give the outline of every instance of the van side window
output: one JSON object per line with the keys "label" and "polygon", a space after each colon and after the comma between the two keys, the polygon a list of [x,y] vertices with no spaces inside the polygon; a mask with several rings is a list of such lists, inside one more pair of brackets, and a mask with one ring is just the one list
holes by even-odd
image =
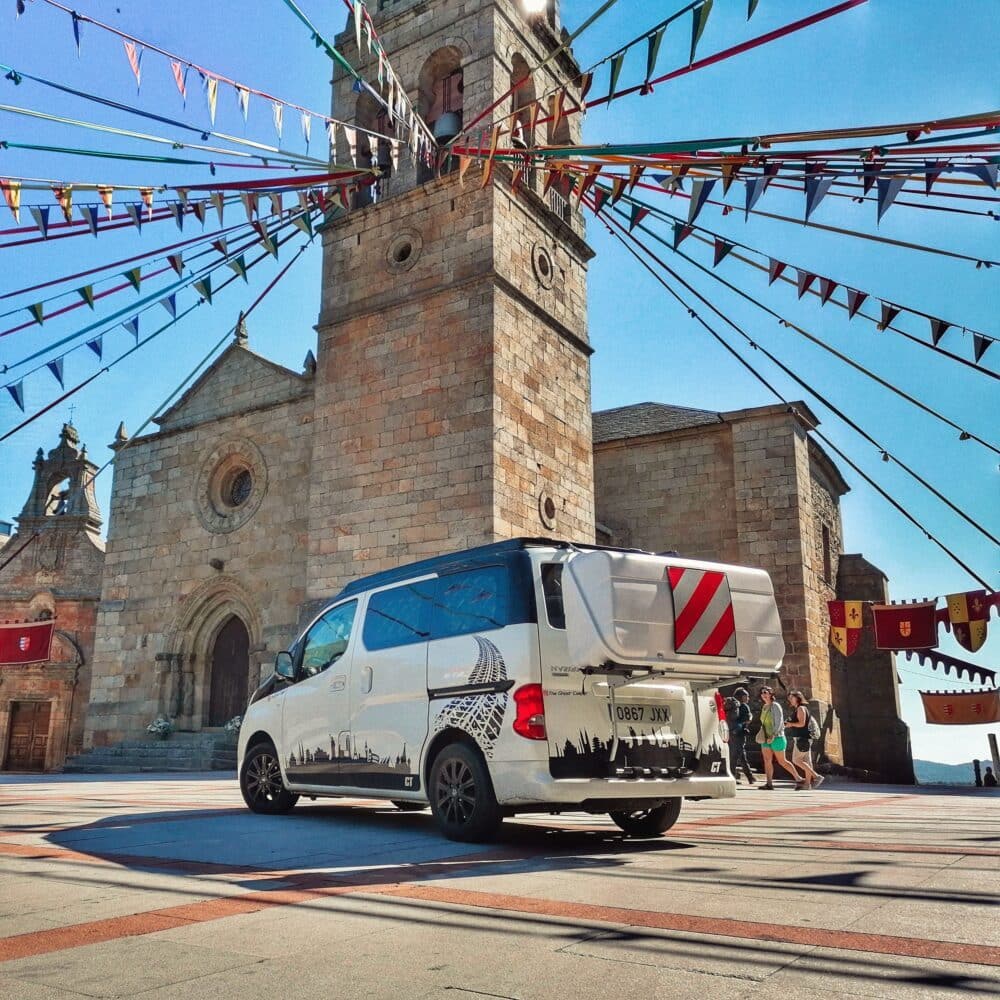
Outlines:
{"label": "van side window", "polygon": [[498,566],[488,567],[446,575],[439,578],[435,611],[434,638],[442,638],[501,628],[508,623],[508,574],[506,568]]}
{"label": "van side window", "polygon": [[353,601],[347,604],[336,607],[317,620],[304,638],[302,658],[299,670],[299,679],[311,677],[325,670],[334,663],[343,655],[347,648],[358,603]]}
{"label": "van side window", "polygon": [[362,638],[365,647],[370,651],[410,644],[426,640],[429,636],[430,607],[433,600],[434,579],[408,584],[376,593],[369,598]]}
{"label": "van side window", "polygon": [[566,629],[562,584],[563,564],[544,563],[541,567],[541,579],[546,608],[546,613],[549,625],[555,629]]}

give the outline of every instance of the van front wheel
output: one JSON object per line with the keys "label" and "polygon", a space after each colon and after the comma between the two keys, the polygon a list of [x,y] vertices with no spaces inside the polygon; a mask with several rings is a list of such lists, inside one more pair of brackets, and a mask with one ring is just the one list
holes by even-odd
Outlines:
{"label": "van front wheel", "polygon": [[469,747],[461,743],[453,743],[446,746],[435,758],[430,773],[430,801],[433,814],[444,835],[453,841],[478,842],[491,839],[502,821],[502,814],[498,806],[487,769],[481,757]]}
{"label": "van front wheel", "polygon": [[652,837],[660,835],[672,827],[679,817],[682,799],[676,796],[650,808],[624,811],[610,811],[609,816],[627,835],[635,837]]}
{"label": "van front wheel", "polygon": [[246,804],[254,813],[271,814],[280,814],[288,812],[298,801],[299,796],[287,790],[283,781],[275,748],[269,743],[257,743],[248,750],[240,773],[240,789]]}

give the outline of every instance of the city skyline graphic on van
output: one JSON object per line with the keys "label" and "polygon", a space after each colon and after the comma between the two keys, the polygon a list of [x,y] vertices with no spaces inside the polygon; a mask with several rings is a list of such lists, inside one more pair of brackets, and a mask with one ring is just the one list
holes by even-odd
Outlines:
{"label": "city skyline graphic on van", "polygon": [[[434,733],[447,728],[458,728],[472,736],[488,760],[492,759],[496,741],[501,731],[508,703],[508,693],[481,693],[456,697],[445,703],[435,720]],[[506,666],[501,652],[496,645],[486,638],[477,635],[473,637],[478,645],[478,657],[468,679],[469,684],[494,684],[508,680]]]}
{"label": "city skyline graphic on van", "polygon": [[419,786],[405,742],[399,754],[382,756],[367,741],[359,742],[350,734],[345,737],[343,746],[338,746],[335,737],[330,736],[329,747],[306,748],[300,743],[296,751],[290,753],[286,766],[290,778],[303,783],[321,785],[356,785],[361,787],[415,789]]}

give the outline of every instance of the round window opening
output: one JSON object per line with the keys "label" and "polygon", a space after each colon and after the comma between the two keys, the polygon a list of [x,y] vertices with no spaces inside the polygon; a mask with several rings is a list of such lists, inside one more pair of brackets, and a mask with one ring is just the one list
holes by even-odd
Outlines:
{"label": "round window opening", "polygon": [[224,499],[231,508],[239,508],[249,499],[253,486],[253,478],[249,469],[244,468],[236,471],[231,477],[223,494]]}
{"label": "round window opening", "polygon": [[546,529],[553,530],[557,527],[557,513],[558,509],[554,498],[547,492],[543,492],[539,495],[538,502],[538,509],[541,522]]}
{"label": "round window opening", "polygon": [[392,254],[393,261],[398,264],[403,264],[409,259],[413,250],[411,242],[403,242],[394,248]]}
{"label": "round window opening", "polygon": [[535,276],[541,286],[546,289],[550,289],[553,285],[555,280],[555,267],[551,255],[547,249],[540,244],[535,244],[532,249],[532,265]]}

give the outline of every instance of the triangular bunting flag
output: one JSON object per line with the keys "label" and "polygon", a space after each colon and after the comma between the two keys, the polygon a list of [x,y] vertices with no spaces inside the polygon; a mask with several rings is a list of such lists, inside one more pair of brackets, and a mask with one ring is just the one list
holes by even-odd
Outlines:
{"label": "triangular bunting flag", "polygon": [[191,209],[197,220],[204,226],[206,216],[206,203],[203,201],[195,201],[191,203]]}
{"label": "triangular bunting flag", "polygon": [[79,15],[75,12],[71,12],[72,28],[78,56],[79,59],[81,52],[81,32]]}
{"label": "triangular bunting flag", "polygon": [[895,200],[905,181],[905,177],[896,175],[884,178],[880,177],[877,181],[878,192],[877,197],[878,210],[877,221],[881,221],[882,217]]}
{"label": "triangular bunting flag", "polygon": [[674,222],[673,227],[673,249],[676,250],[683,241],[694,231],[694,227],[688,224],[683,224],[679,222]]}
{"label": "triangular bunting flag", "polygon": [[124,47],[128,60],[129,64],[137,82],[137,93],[141,85],[141,65],[143,49],[132,42],[128,40],[123,40]]}
{"label": "triangular bunting flag", "polygon": [[769,258],[768,267],[769,281],[769,285],[773,284],[783,272],[786,267],[786,264],[774,258]]}
{"label": "triangular bunting flag", "polygon": [[301,125],[303,136],[308,150],[311,137],[311,116],[304,112],[301,116]]}
{"label": "triangular bunting flag", "polygon": [[248,116],[250,93],[247,88],[238,85],[235,87],[241,112],[246,123]]}
{"label": "triangular bunting flag", "polygon": [[937,345],[951,324],[940,319],[929,317],[931,331],[932,341],[935,346]]}
{"label": "triangular bunting flag", "polygon": [[620,200],[624,193],[627,180],[623,177],[617,176],[612,179],[612,191],[611,204],[614,205]]}
{"label": "triangular bunting flag", "polygon": [[600,214],[603,206],[609,195],[609,193],[606,188],[600,187],[596,187],[593,194],[594,210],[595,214]]}
{"label": "triangular bunting flag", "polygon": [[92,234],[96,237],[100,208],[96,205],[84,205],[79,208]]}
{"label": "triangular bunting flag", "polygon": [[707,21],[712,9],[713,4],[713,0],[705,0],[704,3],[693,11],[692,36],[690,55],[689,62],[693,63],[695,58],[696,49],[704,31]]}
{"label": "triangular bunting flag", "polygon": [[53,192],[62,211],[66,222],[68,223],[72,221],[72,186],[54,187]]}
{"label": "triangular bunting flag", "polygon": [[566,93],[565,89],[560,89],[553,98],[550,129],[550,135],[555,136],[564,116]]}
{"label": "triangular bunting flag", "polygon": [[837,286],[837,282],[825,277],[820,277],[820,300],[822,305],[825,305],[829,300],[833,292]]}
{"label": "triangular bunting flag", "polygon": [[256,193],[252,192],[241,192],[240,197],[246,212],[248,221],[253,222],[254,215],[258,210],[258,197]]}
{"label": "triangular bunting flag", "polygon": [[180,204],[186,209],[188,205],[189,193],[188,188],[178,187],[174,189],[176,190]]}
{"label": "triangular bunting flag", "polygon": [[756,10],[759,2],[759,0],[748,0],[748,7],[747,20],[749,21],[752,17]]}
{"label": "triangular bunting flag", "polygon": [[125,206],[128,214],[137,228],[141,231],[142,223],[142,205],[139,203],[129,203]]}
{"label": "triangular bunting flag", "polygon": [[44,323],[44,307],[42,303],[36,303],[28,306],[27,308],[37,324],[41,325]]}
{"label": "triangular bunting flag", "polygon": [[967,171],[980,179],[994,190],[996,190],[998,183],[998,174],[1000,174],[1000,159],[994,158],[987,162],[965,168]]}
{"label": "triangular bunting flag", "polygon": [[99,335],[93,339],[86,342],[86,346],[93,351],[99,360],[102,359],[103,353],[103,339],[102,335]]}
{"label": "triangular bunting flag", "polygon": [[65,388],[64,384],[63,369],[64,357],[58,357],[46,363],[46,366],[57,380],[61,388]]}
{"label": "triangular bunting flag", "polygon": [[223,225],[224,207],[224,195],[220,192],[214,192],[209,197],[211,204],[216,208],[220,225]]}
{"label": "triangular bunting flag", "polygon": [[214,127],[215,122],[218,92],[218,80],[210,76],[204,76],[206,95],[211,123]]}
{"label": "triangular bunting flag", "polygon": [[152,220],[153,216],[153,200],[154,194],[152,188],[143,188],[139,190],[142,202],[147,211],[147,220]]}
{"label": "triangular bunting flag", "polygon": [[881,301],[881,319],[877,327],[878,330],[882,331],[889,327],[892,322],[900,312],[900,308],[884,301]]}
{"label": "triangular bunting flag", "polygon": [[172,202],[169,207],[179,230],[183,231],[183,225],[185,212],[184,205],[179,202]]}
{"label": "triangular bunting flag", "polygon": [[282,192],[278,192],[269,194],[269,198],[271,209],[271,216],[280,217],[283,212]]}
{"label": "triangular bunting flag", "polygon": [[167,259],[178,275],[182,275],[184,267],[183,259],[181,253],[168,255]]}
{"label": "triangular bunting flag", "polygon": [[693,182],[692,188],[692,192],[689,204],[688,222],[693,224],[709,197],[716,183],[715,179],[698,179]]}
{"label": "triangular bunting flag", "polygon": [[768,178],[763,177],[754,177],[746,180],[745,218],[748,217],[750,211],[756,204],[767,185]]}
{"label": "triangular bunting flag", "polygon": [[272,107],[272,119],[277,136],[280,142],[282,137],[283,123],[283,105],[278,102],[273,102]]}
{"label": "triangular bunting flag", "polygon": [[613,99],[615,94],[615,90],[622,68],[625,52],[620,52],[611,57],[610,64],[610,78],[608,100]]}
{"label": "triangular bunting flag", "polygon": [[715,237],[714,242],[714,252],[713,267],[718,265],[734,248],[734,244],[720,237]]}
{"label": "triangular bunting flag", "polygon": [[993,342],[990,338],[974,333],[973,335],[974,357],[976,362],[979,361]]}
{"label": "triangular bunting flag", "polygon": [[21,183],[15,181],[0,179],[0,191],[2,191],[6,204],[14,216],[15,222],[19,224],[20,219],[19,215],[20,207]]}
{"label": "triangular bunting flag", "polygon": [[186,108],[186,81],[188,70],[188,66],[183,66],[180,62],[171,60],[171,66],[175,83],[180,94],[184,105]]}
{"label": "triangular bunting flag", "polygon": [[806,195],[805,218],[807,222],[812,213],[827,194],[835,178],[831,175],[807,175],[804,182]]}
{"label": "triangular bunting flag", "polygon": [[83,302],[87,304],[89,308],[93,310],[95,301],[94,296],[93,285],[89,284],[77,289],[77,293],[79,294]]}
{"label": "triangular bunting flag", "polygon": [[[342,130],[348,146],[349,156],[350,162],[356,166],[358,165],[357,158],[358,151],[357,136],[357,129],[343,125]],[[334,143],[331,141],[331,149],[334,149]],[[328,123],[328,127],[332,128],[333,123]]]}
{"label": "triangular bunting flag", "polygon": [[24,412],[23,391],[23,380],[10,384],[6,386],[15,403],[22,412]]}
{"label": "triangular bunting flag", "polygon": [[221,255],[226,256],[228,255],[228,244],[225,238],[221,237],[211,242],[212,248],[218,251]]}
{"label": "triangular bunting flag", "polygon": [[138,343],[139,331],[139,314],[136,315],[122,324],[125,330],[131,334]]}
{"label": "triangular bunting flag", "polygon": [[629,229],[630,233],[649,213],[649,210],[636,202],[633,202],[630,207],[630,218]]}
{"label": "triangular bunting flag", "polygon": [[246,282],[248,281],[247,276],[247,268],[245,262],[245,258],[242,254],[237,257],[225,262],[229,267]]}
{"label": "triangular bunting flag", "polygon": [[924,161],[925,173],[925,193],[929,195],[934,184],[947,165],[947,161],[941,160],[936,161]]}
{"label": "triangular bunting flag", "polygon": [[740,169],[741,163],[737,161],[728,161],[723,163],[721,167],[723,184],[723,195],[727,194],[732,183]]}
{"label": "triangular bunting flag", "polygon": [[193,285],[194,288],[210,305],[212,301],[211,276],[205,275],[205,277],[194,282]]}
{"label": "triangular bunting flag", "polygon": [[173,293],[160,300],[160,304],[165,308],[172,318],[176,318],[176,293]]}
{"label": "triangular bunting flag", "polygon": [[362,16],[362,12],[364,8],[363,0],[353,0],[353,13],[356,37],[356,43],[358,54],[361,55],[362,43],[362,27],[363,21]]}
{"label": "triangular bunting flag", "polygon": [[106,186],[98,187],[98,193],[106,210],[109,221],[113,215],[113,199],[114,189]]}
{"label": "triangular bunting flag", "polygon": [[663,26],[648,37],[647,66],[647,70],[645,80],[645,85],[648,89],[649,84],[649,80],[653,77],[662,41],[667,26]]}
{"label": "triangular bunting flag", "polygon": [[868,194],[874,185],[880,173],[885,166],[885,159],[871,159],[866,166],[862,177],[863,193]]}
{"label": "triangular bunting flag", "polygon": [[309,211],[300,213],[292,218],[292,223],[298,228],[309,236],[313,236],[313,228],[312,219]]}
{"label": "triangular bunting flag", "polygon": [[593,82],[594,72],[589,71],[584,73],[578,78],[577,82],[580,92],[580,100],[582,106],[585,103]]}
{"label": "triangular bunting flag", "polygon": [[629,193],[632,193],[639,182],[646,167],[637,164],[630,167],[629,176]]}
{"label": "triangular bunting flag", "polygon": [[123,273],[123,275],[138,293],[140,290],[142,277],[140,268],[136,267]]}
{"label": "triangular bunting flag", "polygon": [[868,296],[867,293],[853,289],[847,288],[848,318],[852,319]]}

